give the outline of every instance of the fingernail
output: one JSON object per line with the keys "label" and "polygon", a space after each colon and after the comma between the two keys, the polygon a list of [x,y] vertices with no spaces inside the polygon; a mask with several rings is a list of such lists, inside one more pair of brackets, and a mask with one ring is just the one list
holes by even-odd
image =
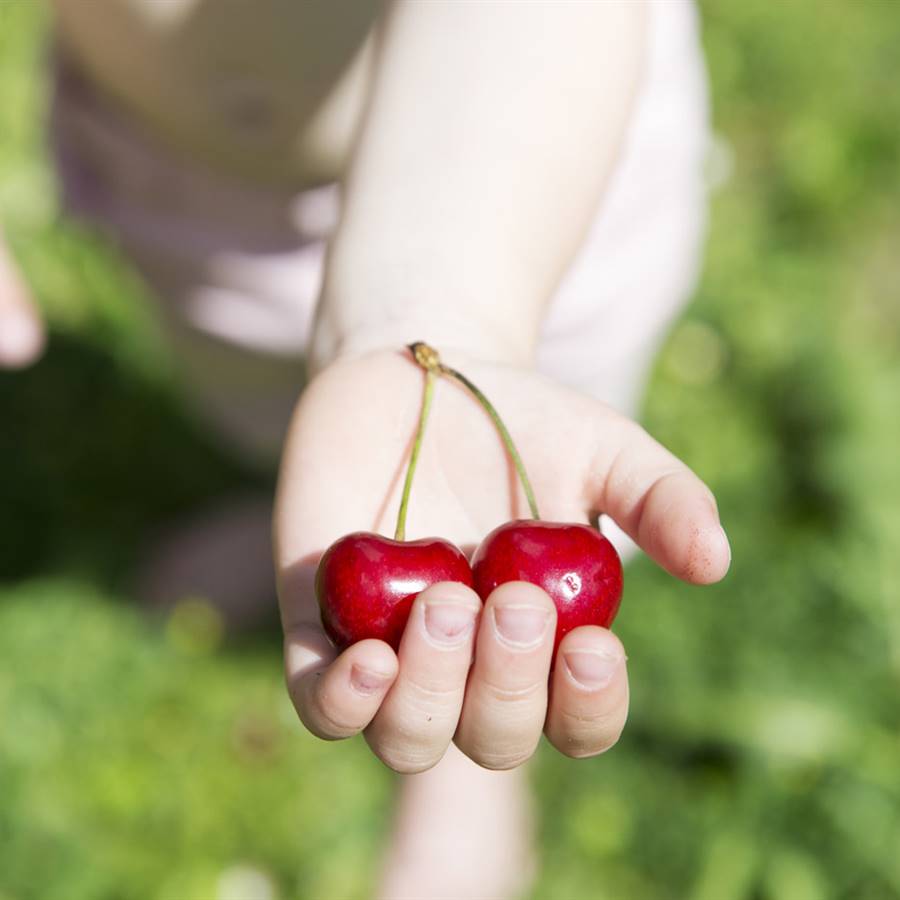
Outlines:
{"label": "fingernail", "polygon": [[718,505],[714,495],[710,492],[707,497],[707,501],[710,509],[714,516],[717,524],[717,531],[716,536],[726,550],[729,563],[731,562],[731,551],[730,542],[720,520]]}
{"label": "fingernail", "polygon": [[391,680],[389,675],[364,668],[358,665],[352,665],[350,678],[352,687],[359,693],[369,695],[377,693],[385,688],[385,687]]}
{"label": "fingernail", "polygon": [[607,686],[623,661],[623,657],[619,655],[613,655],[600,651],[575,650],[564,653],[565,662],[570,674],[575,681],[583,687],[589,690],[597,690]]}
{"label": "fingernail", "polygon": [[720,523],[719,527],[720,539],[724,546],[727,552],[729,566],[732,560],[732,553],[729,539],[722,525]]}
{"label": "fingernail", "polygon": [[476,610],[471,607],[457,604],[443,603],[426,603],[424,609],[424,619],[427,632],[434,641],[443,645],[456,646],[465,641],[473,630],[476,614]]}
{"label": "fingernail", "polygon": [[38,352],[41,344],[41,333],[35,323],[29,317],[18,314],[14,314],[0,320],[0,359],[5,365],[14,366],[23,365],[31,361]]}
{"label": "fingernail", "polygon": [[509,605],[493,607],[494,622],[498,636],[504,643],[519,648],[533,647],[540,643],[546,632],[550,617],[549,610],[539,607]]}

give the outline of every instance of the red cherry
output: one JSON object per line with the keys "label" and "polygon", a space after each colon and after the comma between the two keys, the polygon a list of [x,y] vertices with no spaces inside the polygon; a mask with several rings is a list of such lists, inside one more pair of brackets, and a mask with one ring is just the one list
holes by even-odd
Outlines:
{"label": "red cherry", "polygon": [[324,627],[331,640],[341,649],[363,639],[372,638],[383,640],[397,650],[414,600],[419,593],[432,584],[444,581],[457,581],[472,587],[472,572],[466,557],[456,546],[442,539],[430,538],[406,542],[390,539],[376,533],[358,532],[340,538],[328,548],[319,563],[316,574],[315,589]]}
{"label": "red cherry", "polygon": [[579,626],[590,624],[609,627],[619,608],[623,586],[622,566],[618,554],[610,541],[588,525],[517,519],[499,526],[484,539],[476,551],[472,563],[475,590],[484,601],[498,585],[511,581],[525,581],[540,586],[554,600],[558,613],[555,649],[566,633]]}

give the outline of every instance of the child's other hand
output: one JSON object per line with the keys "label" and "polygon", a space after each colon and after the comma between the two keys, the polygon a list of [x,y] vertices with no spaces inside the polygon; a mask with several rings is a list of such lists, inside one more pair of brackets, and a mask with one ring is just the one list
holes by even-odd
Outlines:
{"label": "child's other hand", "polygon": [[[421,402],[422,372],[399,352],[382,352],[332,365],[313,382],[299,403],[285,449],[275,527],[287,684],[303,724],[320,737],[337,740],[363,731],[375,754],[397,772],[419,772],[438,762],[452,740],[479,765],[500,769],[516,767],[532,755],[543,731],[560,752],[572,757],[590,757],[614,745],[627,716],[628,690],[624,651],[617,637],[599,626],[574,629],[562,642],[555,671],[549,679],[555,620],[554,604],[541,589],[521,582],[503,585],[482,605],[475,593],[460,584],[435,584],[416,599],[398,655],[382,641],[361,641],[338,655],[322,632],[312,587],[316,561],[329,544],[345,533],[369,529],[391,534],[409,444]],[[722,579],[729,565],[729,549],[710,490],[688,469],[635,424],[601,404],[528,371],[473,362],[445,353],[446,361],[471,377],[495,403],[518,445],[533,482],[542,515],[549,520],[585,522],[596,512],[606,512],[672,575],[700,585]],[[510,518],[527,515],[520,494],[512,494],[510,468],[495,429],[476,402],[454,384],[440,380],[412,494],[407,529],[410,538],[441,535],[469,552],[491,528]]]}
{"label": "child's other hand", "polygon": [[44,341],[44,334],[37,311],[31,299],[29,292],[5,246],[0,233],[0,368],[19,368],[32,363],[42,352]]}

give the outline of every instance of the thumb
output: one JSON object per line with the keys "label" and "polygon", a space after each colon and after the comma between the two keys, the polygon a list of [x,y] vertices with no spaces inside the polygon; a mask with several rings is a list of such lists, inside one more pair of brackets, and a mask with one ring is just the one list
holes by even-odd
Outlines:
{"label": "thumb", "polygon": [[0,368],[19,368],[31,364],[42,352],[45,338],[39,315],[28,290],[6,248],[0,239]]}
{"label": "thumb", "polygon": [[728,539],[720,523],[717,506],[710,490],[687,466],[649,436],[640,426],[622,417],[611,418],[606,416],[602,435],[597,442],[600,448],[593,466],[592,483],[589,487],[597,511],[606,513],[649,555],[674,576],[695,584],[709,584],[721,580],[729,569],[731,554]]}

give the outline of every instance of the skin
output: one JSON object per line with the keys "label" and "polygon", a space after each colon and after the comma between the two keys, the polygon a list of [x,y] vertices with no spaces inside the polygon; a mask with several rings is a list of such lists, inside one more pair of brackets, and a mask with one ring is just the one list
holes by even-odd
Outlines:
{"label": "skin", "polygon": [[[311,587],[316,562],[325,548],[339,536],[361,526],[388,533],[399,503],[401,469],[416,422],[423,375],[401,352],[379,351],[340,361],[324,371],[304,393],[294,418],[284,458],[276,517],[276,532],[288,687],[303,723],[318,736],[332,740],[363,732],[375,755],[400,773],[422,772],[439,761],[452,741],[477,764],[492,769],[514,768],[532,756],[542,732],[565,755],[586,758],[614,745],[627,717],[628,693],[624,649],[611,631],[592,626],[574,629],[560,645],[560,661],[548,686],[556,608],[543,590],[524,582],[501,585],[482,606],[475,592],[459,584],[436,584],[416,600],[397,655],[382,641],[361,641],[338,656],[322,633]],[[719,580],[728,568],[729,552],[711,493],[693,473],[634,423],[597,402],[528,371],[444,353],[494,398],[527,463],[542,511],[548,520],[587,522],[600,510],[607,513],[671,574],[699,585]],[[498,523],[524,513],[525,501],[511,479],[503,449],[489,420],[462,390],[444,381],[438,386],[410,505],[408,536],[439,534],[467,550]],[[372,488],[389,484],[387,493]]]}
{"label": "skin", "polygon": [[[318,625],[311,580],[317,556],[339,535],[366,528],[391,533],[403,463],[420,401],[421,374],[394,349],[420,338],[433,344],[492,398],[515,437],[547,519],[587,522],[598,511],[606,512],[673,576],[698,584],[714,583],[728,570],[729,550],[710,491],[687,468],[633,423],[596,401],[548,381],[532,371],[535,349],[545,306],[583,239],[619,152],[641,75],[646,31],[642,3],[501,3],[392,2],[379,26],[365,109],[351,133],[342,221],[332,242],[310,355],[313,380],[300,399],[285,448],[274,524],[288,687],[301,720],[318,736],[334,740],[363,732],[376,755],[399,772],[421,772],[437,762],[452,741],[476,763],[495,770],[516,767],[532,754],[542,731],[560,751],[575,758],[595,755],[615,744],[626,719],[628,692],[624,649],[611,632],[591,626],[567,634],[552,679],[548,682],[555,613],[547,594],[523,582],[503,585],[482,606],[473,592],[457,585],[437,584],[418,597],[397,655],[380,641],[363,641],[337,656]],[[506,518],[525,515],[495,433],[467,396],[441,384],[410,508],[409,537],[438,534],[468,548]],[[37,356],[43,339],[27,293],[6,254],[0,256],[0,365],[21,366]]]}

